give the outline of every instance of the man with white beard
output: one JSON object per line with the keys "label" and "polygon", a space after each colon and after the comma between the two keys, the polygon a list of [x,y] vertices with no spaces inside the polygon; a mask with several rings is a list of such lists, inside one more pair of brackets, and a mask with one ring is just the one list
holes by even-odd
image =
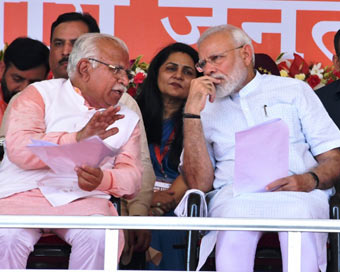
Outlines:
{"label": "man with white beard", "polygon": [[[340,170],[338,166],[340,162],[340,133],[328,115],[312,89],[302,81],[269,75],[262,75],[254,71],[254,50],[249,37],[240,29],[230,25],[224,25],[211,28],[202,34],[198,42],[200,60],[196,65],[197,71],[205,73],[202,77],[192,80],[184,115],[184,149],[182,167],[183,173],[190,188],[194,188],[210,193],[209,216],[215,217],[272,218],[328,218],[329,212],[328,200],[335,182],[340,176]],[[267,192],[255,193],[245,193],[237,196],[233,195],[235,152],[235,133],[276,118],[281,118],[289,127],[289,175],[271,182],[266,188]],[[208,233],[202,240],[199,266],[201,266],[216,242],[216,271],[253,271],[256,246],[263,232],[229,231],[214,231]],[[302,248],[301,271],[313,272],[326,270],[326,248],[327,234],[304,232],[302,236]],[[282,231],[279,235],[283,264],[283,271],[287,271],[287,233]]]}

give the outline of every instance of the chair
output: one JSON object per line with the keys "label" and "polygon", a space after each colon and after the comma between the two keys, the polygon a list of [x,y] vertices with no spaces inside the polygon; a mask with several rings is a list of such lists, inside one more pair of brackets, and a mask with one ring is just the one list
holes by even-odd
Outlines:
{"label": "chair", "polygon": [[[257,248],[254,267],[255,271],[276,271],[274,272],[282,271],[281,254],[278,239],[276,233],[265,233],[260,240]],[[329,233],[328,259],[327,272],[340,272],[340,233]],[[196,269],[198,262],[199,250],[198,241],[200,238],[200,231],[188,231],[187,258],[187,262],[186,271],[193,271]],[[199,217],[200,201],[200,196],[196,193],[190,193],[188,200],[188,217]],[[331,197],[329,202],[330,208],[330,218],[338,220],[340,219],[340,194],[338,193]]]}

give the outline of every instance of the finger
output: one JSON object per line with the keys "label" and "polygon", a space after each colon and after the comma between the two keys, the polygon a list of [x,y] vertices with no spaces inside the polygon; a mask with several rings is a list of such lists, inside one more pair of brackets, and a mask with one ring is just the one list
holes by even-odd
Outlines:
{"label": "finger", "polygon": [[103,140],[118,133],[119,131],[120,130],[116,127],[113,127],[113,128],[103,131],[97,135],[99,136],[102,140]]}
{"label": "finger", "polygon": [[171,196],[175,194],[175,192],[170,190],[168,190],[164,192],[168,193],[167,194]]}
{"label": "finger", "polygon": [[161,216],[165,213],[164,212],[160,207],[156,207],[152,209],[152,215],[157,216]]}
{"label": "finger", "polygon": [[78,172],[80,173],[82,177],[86,178],[90,178],[92,177],[96,178],[100,177],[102,170],[100,168],[96,167],[92,167],[87,165],[84,165],[80,167],[77,167]]}
{"label": "finger", "polygon": [[89,167],[86,167],[87,171],[82,168],[79,167],[75,169],[78,176],[78,183],[80,188],[86,190],[92,190],[99,186],[100,183],[102,179],[103,175],[102,171],[99,169],[101,171],[96,171],[92,170],[91,171]]}
{"label": "finger", "polygon": [[285,186],[288,182],[284,177],[283,179],[279,179],[267,185],[266,188],[267,191],[276,191],[283,186]]}
{"label": "finger", "polygon": [[121,106],[115,106],[117,107],[111,106],[106,109],[102,111],[101,112],[102,116],[110,116],[114,115],[118,112],[119,112],[121,108],[119,107]]}
{"label": "finger", "polygon": [[115,114],[117,113],[113,114],[113,113],[108,115],[104,115],[100,116],[101,120],[102,121],[107,123],[111,123],[117,120],[124,118],[124,115],[122,114]]}
{"label": "finger", "polygon": [[144,237],[143,241],[141,242],[143,242],[140,246],[139,251],[142,252],[146,251],[149,247],[151,241],[150,236],[149,234],[145,234]]}
{"label": "finger", "polygon": [[96,188],[95,187],[95,186],[87,180],[83,179],[84,178],[79,178],[78,181],[78,185],[82,190],[87,191],[91,191]]}
{"label": "finger", "polygon": [[128,240],[128,244],[130,248],[131,247],[134,245],[135,241],[135,235],[136,237],[135,232],[135,230],[128,230],[128,238],[129,236]]}

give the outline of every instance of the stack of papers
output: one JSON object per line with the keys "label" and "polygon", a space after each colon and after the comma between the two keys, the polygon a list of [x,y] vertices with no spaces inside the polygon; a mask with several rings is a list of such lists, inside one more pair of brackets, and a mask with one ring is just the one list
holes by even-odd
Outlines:
{"label": "stack of papers", "polygon": [[103,163],[106,158],[110,158],[117,155],[119,153],[119,149],[115,149],[107,145],[97,136],[94,136],[73,144],[59,145],[45,141],[37,140],[32,140],[32,144],[26,146],[47,165],[56,173],[64,174],[71,173],[75,173],[74,168],[77,166],[81,166],[85,165],[93,167],[99,167],[101,163]]}

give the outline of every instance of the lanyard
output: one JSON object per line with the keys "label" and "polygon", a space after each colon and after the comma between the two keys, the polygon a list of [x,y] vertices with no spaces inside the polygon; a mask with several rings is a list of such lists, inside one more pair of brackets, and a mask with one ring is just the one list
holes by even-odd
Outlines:
{"label": "lanyard", "polygon": [[164,174],[162,163],[163,160],[165,156],[169,150],[170,145],[174,137],[175,132],[174,129],[173,129],[166,142],[164,148],[162,152],[160,152],[160,145],[154,145],[154,150],[156,158],[161,168],[161,172]]}

